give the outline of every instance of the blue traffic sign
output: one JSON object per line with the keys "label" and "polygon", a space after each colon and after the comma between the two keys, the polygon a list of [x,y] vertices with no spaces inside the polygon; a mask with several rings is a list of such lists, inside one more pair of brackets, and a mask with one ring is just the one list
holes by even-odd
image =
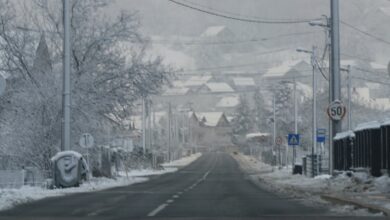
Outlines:
{"label": "blue traffic sign", "polygon": [[288,134],[288,145],[294,146],[299,145],[300,141],[300,137],[299,134]]}
{"label": "blue traffic sign", "polygon": [[324,143],[326,138],[325,139],[326,135],[326,129],[319,128],[318,130],[317,128],[317,142],[322,143]]}

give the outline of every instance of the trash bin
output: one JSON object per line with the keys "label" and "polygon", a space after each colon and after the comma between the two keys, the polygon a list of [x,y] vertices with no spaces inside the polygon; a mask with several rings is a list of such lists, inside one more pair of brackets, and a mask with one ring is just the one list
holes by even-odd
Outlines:
{"label": "trash bin", "polygon": [[87,179],[87,175],[89,171],[88,166],[85,160],[80,153],[73,151],[63,151],[56,154],[51,160],[53,164],[53,177],[55,186],[59,188],[62,187],[72,187],[79,186],[83,181]]}
{"label": "trash bin", "polygon": [[301,174],[302,176],[302,165],[300,164],[295,164],[293,168],[293,175],[297,174]]}

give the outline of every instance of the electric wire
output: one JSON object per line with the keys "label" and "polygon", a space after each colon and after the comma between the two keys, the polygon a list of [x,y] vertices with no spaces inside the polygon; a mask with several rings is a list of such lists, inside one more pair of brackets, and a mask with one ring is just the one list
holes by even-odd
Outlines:
{"label": "electric wire", "polygon": [[341,23],[346,26],[362,34],[372,38],[383,43],[390,45],[390,41],[388,41],[380,37],[374,35],[358,28],[355,26],[348,23],[344,21],[340,20],[340,24]]}
{"label": "electric wire", "polygon": [[319,18],[315,19],[287,20],[281,20],[283,19],[276,20],[260,19],[252,18],[248,18],[236,16],[231,16],[227,14],[222,12],[218,12],[217,10],[213,9],[205,9],[186,3],[180,2],[176,0],[168,0],[168,1],[180,6],[194,10],[200,12],[222,18],[239,21],[244,22],[254,23],[267,24],[295,24],[306,23],[315,20],[319,20]]}

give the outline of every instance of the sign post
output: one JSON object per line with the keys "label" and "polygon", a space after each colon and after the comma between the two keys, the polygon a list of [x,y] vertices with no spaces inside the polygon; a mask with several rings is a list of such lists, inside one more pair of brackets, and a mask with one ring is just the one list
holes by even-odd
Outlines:
{"label": "sign post", "polygon": [[346,108],[344,104],[339,100],[335,100],[328,106],[327,113],[330,118],[334,121],[338,121],[342,120],[346,113]]}
{"label": "sign post", "polygon": [[288,145],[293,147],[293,166],[295,166],[296,158],[296,149],[295,149],[300,143],[300,135],[298,134],[288,134]]}
{"label": "sign post", "polygon": [[277,146],[278,151],[278,155],[279,167],[280,169],[281,163],[281,148],[280,150],[282,143],[283,145],[283,137],[279,136],[277,138],[276,136],[275,142]]}
{"label": "sign post", "polygon": [[83,133],[85,134],[82,134],[79,141],[79,145],[87,150],[87,157],[88,169],[90,166],[89,149],[93,147],[94,143],[94,139],[92,135],[88,133]]}

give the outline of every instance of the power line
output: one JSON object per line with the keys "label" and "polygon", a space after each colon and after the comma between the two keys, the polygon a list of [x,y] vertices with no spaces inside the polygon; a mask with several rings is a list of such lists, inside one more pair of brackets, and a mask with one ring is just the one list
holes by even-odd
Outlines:
{"label": "power line", "polygon": [[274,40],[274,39],[287,37],[305,35],[315,34],[318,32],[295,32],[297,33],[283,34],[277,35],[266,37],[265,37],[258,39],[239,40],[235,41],[186,41],[188,42],[182,41],[183,42],[171,40],[171,41],[168,40],[152,41],[153,44],[163,44],[170,43],[174,44],[193,45],[214,45],[233,44],[252,43],[261,42],[265,42],[269,40]]}
{"label": "power line", "polygon": [[376,36],[372,34],[362,30],[348,23],[341,20],[340,22],[344,25],[362,34],[377,40],[378,41],[382,42],[383,43],[390,45],[390,41],[388,41],[380,37]]}
{"label": "power line", "polygon": [[204,9],[188,4],[174,0],[167,0],[175,4],[200,12],[215,16],[237,21],[253,23],[268,24],[293,24],[306,23],[315,20],[320,20],[318,19],[312,19],[292,20],[280,20],[282,19],[277,20],[259,19],[251,18],[247,18],[236,16],[232,16],[228,15],[225,13],[217,11],[218,10],[207,8],[209,9]]}
{"label": "power line", "polygon": [[366,81],[370,82],[375,83],[386,85],[390,85],[390,82],[385,82],[377,80],[369,79],[363,77],[353,76],[351,77],[353,78]]}

